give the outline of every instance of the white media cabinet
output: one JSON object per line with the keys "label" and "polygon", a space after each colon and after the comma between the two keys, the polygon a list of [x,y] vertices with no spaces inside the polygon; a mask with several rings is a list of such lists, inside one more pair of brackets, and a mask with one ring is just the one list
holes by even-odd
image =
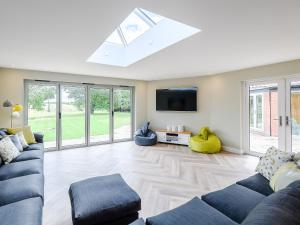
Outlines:
{"label": "white media cabinet", "polygon": [[193,133],[189,131],[179,132],[175,132],[164,130],[156,130],[157,138],[158,138],[158,142],[175,144],[184,145],[189,145],[189,141],[192,134]]}

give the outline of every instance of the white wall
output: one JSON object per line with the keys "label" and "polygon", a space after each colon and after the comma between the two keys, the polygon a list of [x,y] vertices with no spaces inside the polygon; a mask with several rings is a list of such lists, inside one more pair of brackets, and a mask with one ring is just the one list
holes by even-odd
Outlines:
{"label": "white wall", "polygon": [[[148,83],[147,98],[147,118],[151,123],[154,128],[164,128],[169,124],[181,124],[185,125],[187,129],[197,133],[202,126],[208,125],[219,135],[222,140],[223,145],[229,149],[238,151],[241,147],[241,91],[241,85],[242,81],[247,80],[271,77],[287,76],[289,75],[300,74],[300,60],[259,67],[209,76],[205,76],[196,78],[164,80],[160,81],[153,81]],[[155,90],[160,88],[177,87],[184,87],[188,86],[198,86],[198,112],[160,112],[155,110]]]}
{"label": "white wall", "polygon": [[[0,69],[0,127],[10,127],[10,120],[9,113],[6,109],[2,107],[2,103],[7,99],[8,99],[16,103],[24,104],[24,79],[33,79],[57,81],[73,82],[82,83],[90,83],[112,85],[120,85],[135,86],[135,122],[136,126],[140,126],[146,119],[146,91],[147,87],[146,82],[142,81],[129,80],[125,79],[118,79],[101,77],[91,76],[82,76],[78,75],[57,73],[36,71],[25,70],[5,69]],[[14,120],[14,126],[23,125],[23,118],[19,118],[21,119]]]}

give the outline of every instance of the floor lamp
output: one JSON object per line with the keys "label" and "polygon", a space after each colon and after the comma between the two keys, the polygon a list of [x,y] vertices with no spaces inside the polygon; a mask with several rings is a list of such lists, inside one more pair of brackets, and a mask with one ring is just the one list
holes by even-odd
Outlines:
{"label": "floor lamp", "polygon": [[11,125],[11,129],[12,127],[12,109],[13,105],[11,101],[7,100],[4,102],[3,103],[3,107],[6,108],[10,108],[10,113]]}
{"label": "floor lamp", "polygon": [[23,106],[19,104],[15,104],[15,106],[11,101],[7,100],[3,103],[3,107],[6,108],[10,108],[10,110],[11,128],[13,127],[13,117],[19,117],[20,114],[18,113],[21,112],[23,110]]}

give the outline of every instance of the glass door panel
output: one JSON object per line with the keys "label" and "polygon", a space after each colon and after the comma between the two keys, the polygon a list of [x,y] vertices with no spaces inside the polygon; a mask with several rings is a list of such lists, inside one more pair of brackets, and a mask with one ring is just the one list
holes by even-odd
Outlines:
{"label": "glass door panel", "polygon": [[27,113],[28,125],[31,126],[33,132],[42,132],[44,135],[44,145],[46,150],[50,148],[57,148],[57,87],[56,85],[37,83],[27,83],[26,86],[27,109]]}
{"label": "glass door panel", "polygon": [[110,129],[111,118],[110,115],[110,89],[108,88],[91,88],[89,89],[90,99],[90,107],[89,105],[90,111],[90,143],[92,143],[107,142],[111,140]]}
{"label": "glass door panel", "polygon": [[290,130],[287,134],[291,146],[289,146],[293,152],[300,152],[300,78],[299,81],[295,81],[289,82],[290,88],[289,87],[290,93],[290,101],[289,105],[290,115],[289,117],[286,117],[286,124],[290,126],[286,128]]}
{"label": "glass door panel", "polygon": [[81,145],[86,143],[86,108],[85,104],[86,100],[86,90],[84,86],[61,85],[60,96],[61,96],[60,100],[61,112],[61,146],[68,146]]}
{"label": "glass door panel", "polygon": [[265,153],[268,148],[272,146],[279,148],[279,126],[282,121],[279,121],[279,116],[278,109],[279,105],[278,90],[278,83],[264,83],[262,84],[258,83],[249,85],[249,146],[250,152]]}
{"label": "glass door panel", "polygon": [[119,88],[114,88],[113,91],[113,134],[114,140],[118,140],[131,139],[132,137],[132,91],[131,89]]}

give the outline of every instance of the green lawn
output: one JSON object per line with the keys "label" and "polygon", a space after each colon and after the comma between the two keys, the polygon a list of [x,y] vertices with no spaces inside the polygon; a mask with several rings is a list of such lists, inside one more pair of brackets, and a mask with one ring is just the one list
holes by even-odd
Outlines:
{"label": "green lawn", "polygon": [[[85,136],[85,114],[73,114],[69,115],[62,115],[62,139],[65,140],[76,139],[81,138]],[[44,141],[55,141],[56,131],[56,121],[54,116],[48,116],[46,117],[39,117],[29,118],[29,124],[32,128],[32,130],[36,132],[40,132],[44,133]],[[104,135],[109,135],[109,113],[96,113],[91,116],[91,136]],[[114,128],[119,128],[125,125],[130,125],[131,114],[128,112],[115,112],[114,115],[115,120],[114,121]]]}

